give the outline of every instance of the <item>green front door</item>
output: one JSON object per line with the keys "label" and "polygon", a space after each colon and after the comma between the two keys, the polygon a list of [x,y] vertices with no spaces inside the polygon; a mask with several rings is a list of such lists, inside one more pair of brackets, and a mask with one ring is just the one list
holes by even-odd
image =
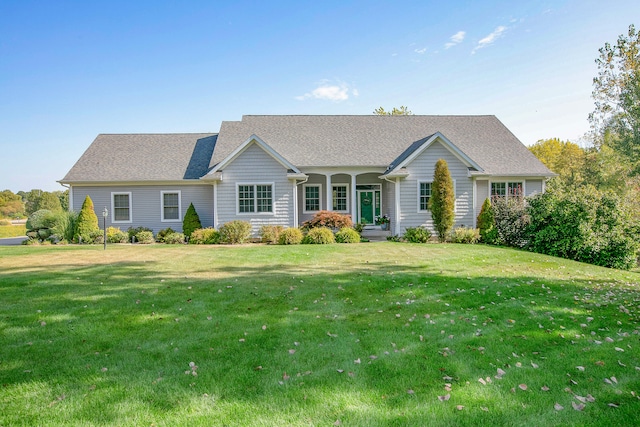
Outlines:
{"label": "green front door", "polygon": [[374,191],[361,191],[359,194],[360,216],[360,220],[365,222],[368,224],[372,224],[374,221]]}

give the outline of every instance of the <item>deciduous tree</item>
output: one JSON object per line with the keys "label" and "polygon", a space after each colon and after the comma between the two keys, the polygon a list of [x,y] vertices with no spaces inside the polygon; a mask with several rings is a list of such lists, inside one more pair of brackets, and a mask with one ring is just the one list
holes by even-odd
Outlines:
{"label": "deciduous tree", "polygon": [[376,115],[413,115],[413,113],[405,106],[401,106],[400,108],[392,107],[394,108],[390,111],[386,111],[382,106],[372,111]]}

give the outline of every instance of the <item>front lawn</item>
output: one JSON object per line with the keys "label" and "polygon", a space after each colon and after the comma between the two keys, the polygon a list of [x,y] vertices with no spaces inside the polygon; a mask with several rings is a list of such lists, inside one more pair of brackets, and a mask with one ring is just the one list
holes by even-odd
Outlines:
{"label": "front lawn", "polygon": [[104,252],[101,246],[0,247],[0,425],[86,425],[375,426],[443,426],[640,425],[639,274],[617,271],[531,253],[478,245],[380,243],[318,246],[220,246],[112,245]]}

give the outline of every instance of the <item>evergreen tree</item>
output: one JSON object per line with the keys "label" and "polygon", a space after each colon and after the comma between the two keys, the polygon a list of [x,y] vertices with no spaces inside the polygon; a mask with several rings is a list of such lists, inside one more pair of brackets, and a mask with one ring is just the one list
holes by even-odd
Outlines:
{"label": "evergreen tree", "polygon": [[495,218],[490,199],[486,198],[481,208],[481,210],[477,218],[477,224],[482,242],[492,244],[497,242],[498,235],[495,225]]}
{"label": "evergreen tree", "polygon": [[440,242],[444,242],[452,228],[454,223],[454,214],[455,200],[453,182],[445,159],[439,159],[435,164],[434,179],[432,185],[431,197],[429,201],[429,206],[436,231]]}
{"label": "evergreen tree", "polygon": [[183,233],[186,237],[190,237],[193,231],[202,227],[199,217],[192,202],[185,214],[183,221]]}
{"label": "evergreen tree", "polygon": [[90,197],[87,195],[84,201],[80,212],[77,219],[76,228],[74,235],[74,241],[80,241],[88,243],[92,242],[92,235],[100,230],[98,223],[98,219],[95,213],[93,203]]}

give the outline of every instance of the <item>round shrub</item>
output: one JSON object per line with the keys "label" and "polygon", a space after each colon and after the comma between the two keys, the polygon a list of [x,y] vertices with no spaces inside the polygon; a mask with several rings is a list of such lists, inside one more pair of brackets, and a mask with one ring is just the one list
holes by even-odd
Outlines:
{"label": "round shrub", "polygon": [[335,236],[336,243],[360,243],[361,240],[360,235],[356,230],[352,228],[344,227],[337,232]]}
{"label": "round shrub", "polygon": [[173,232],[164,236],[164,243],[167,244],[185,244],[185,235],[182,233],[177,232]]}
{"label": "round shrub", "polygon": [[49,222],[47,219],[51,214],[50,210],[43,209],[35,212],[30,215],[27,220],[26,225],[26,230],[38,230],[44,228],[49,228]]}
{"label": "round shrub", "polygon": [[329,228],[325,227],[320,227],[316,228],[312,228],[303,239],[302,242],[304,244],[331,244],[336,242],[333,232]]}
{"label": "round shrub", "polygon": [[175,232],[176,231],[169,227],[165,229],[161,229],[157,234],[156,237],[156,241],[160,243],[164,243],[165,241],[165,237]]}
{"label": "round shrub", "polygon": [[303,235],[302,231],[298,228],[287,228],[282,230],[279,236],[278,244],[283,245],[296,245],[301,243],[303,239]]}
{"label": "round shrub", "polygon": [[338,229],[346,227],[352,227],[353,223],[350,215],[341,214],[333,211],[322,210],[315,214],[313,218],[303,223],[302,228],[306,230],[321,227],[326,227],[334,229]]}
{"label": "round shrub", "polygon": [[136,241],[139,241],[138,234],[143,231],[145,231],[153,233],[153,232],[150,228],[139,226],[140,227],[132,228],[134,227],[129,227],[127,231],[129,241],[133,241],[131,239],[135,237]]}
{"label": "round shrub", "polygon": [[222,243],[233,244],[241,244],[247,242],[251,238],[252,228],[250,223],[246,221],[235,220],[226,223],[221,226],[219,230],[220,236],[220,240]]}
{"label": "round shrub", "polygon": [[403,236],[404,240],[410,243],[427,243],[431,237],[431,232],[427,229],[423,227],[407,227]]}
{"label": "round shrub", "polygon": [[219,243],[220,239],[220,235],[216,229],[212,228],[201,228],[193,231],[189,240],[189,244],[215,244]]}
{"label": "round shrub", "polygon": [[107,227],[107,243],[128,243],[128,234],[119,228],[115,227]]}
{"label": "round shrub", "polygon": [[146,231],[141,231],[136,234],[136,239],[139,243],[144,244],[151,244],[155,242],[155,240],[152,231],[148,231],[144,230]]}
{"label": "round shrub", "polygon": [[477,243],[480,239],[480,233],[478,229],[469,228],[463,227],[459,227],[453,230],[452,230],[450,239],[454,243],[473,244]]}
{"label": "round shrub", "polygon": [[265,225],[260,228],[260,233],[261,239],[263,243],[273,244],[277,244],[279,240],[279,235],[283,230],[283,226],[279,225]]}

